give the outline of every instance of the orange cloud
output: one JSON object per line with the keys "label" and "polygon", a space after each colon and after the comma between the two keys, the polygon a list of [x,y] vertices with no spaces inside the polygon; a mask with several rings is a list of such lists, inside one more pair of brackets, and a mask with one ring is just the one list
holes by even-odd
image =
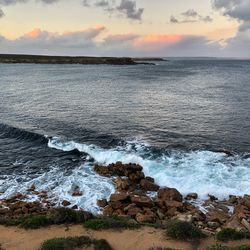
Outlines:
{"label": "orange cloud", "polygon": [[42,32],[40,28],[36,28],[34,29],[30,32],[26,33],[24,36],[28,38],[36,38],[40,36]]}
{"label": "orange cloud", "polygon": [[136,40],[135,39],[134,46],[135,48],[145,50],[158,50],[162,48],[166,47],[182,40],[183,38],[183,36],[179,35],[147,35],[149,36],[145,36]]}

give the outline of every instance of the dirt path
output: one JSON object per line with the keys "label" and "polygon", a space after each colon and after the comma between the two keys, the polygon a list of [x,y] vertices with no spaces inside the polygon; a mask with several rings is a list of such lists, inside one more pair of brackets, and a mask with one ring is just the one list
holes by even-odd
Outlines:
{"label": "dirt path", "polygon": [[[108,230],[98,231],[86,230],[80,225],[75,225],[68,228],[64,226],[53,226],[36,230],[28,230],[28,231],[15,227],[8,227],[0,226],[0,242],[5,250],[37,250],[43,241],[51,238],[58,237],[78,236],[85,235],[98,239],[106,239],[115,250],[146,250],[153,246],[158,247],[169,247],[177,249],[183,249],[187,250],[196,249],[206,249],[206,247],[215,244],[215,241],[212,237],[202,241],[198,248],[190,245],[189,243],[183,242],[179,242],[166,239],[162,230],[150,228],[146,228],[135,230],[126,230],[122,231]],[[248,241],[240,241],[228,243],[229,245],[234,246],[246,243],[250,243],[249,239]]]}

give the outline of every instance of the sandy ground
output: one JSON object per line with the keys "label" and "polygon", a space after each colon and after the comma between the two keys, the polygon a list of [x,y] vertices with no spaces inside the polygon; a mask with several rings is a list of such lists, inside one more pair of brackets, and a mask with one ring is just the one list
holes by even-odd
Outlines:
{"label": "sandy ground", "polygon": [[[213,238],[209,238],[192,244],[185,242],[179,242],[166,239],[163,231],[158,229],[146,228],[135,230],[128,230],[120,231],[110,230],[94,231],[85,229],[80,225],[76,225],[68,227],[63,225],[61,226],[53,226],[36,230],[28,230],[28,231],[15,227],[8,227],[0,226],[0,243],[5,250],[37,250],[43,241],[51,238],[58,237],[78,236],[85,235],[98,239],[106,239],[115,250],[147,250],[152,247],[171,247],[171,248],[188,250],[195,249],[206,249],[206,247],[215,244],[216,242]],[[250,243],[249,239],[248,241],[229,242],[227,245],[236,246],[245,243]]]}

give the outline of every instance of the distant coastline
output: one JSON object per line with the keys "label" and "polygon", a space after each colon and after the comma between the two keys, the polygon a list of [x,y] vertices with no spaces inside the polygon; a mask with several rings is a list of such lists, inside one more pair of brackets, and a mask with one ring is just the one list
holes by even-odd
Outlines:
{"label": "distant coastline", "polygon": [[94,64],[99,65],[97,64],[119,65],[125,65],[148,64],[153,64],[151,63],[147,63],[146,61],[157,60],[162,60],[164,59],[158,58],[153,58],[149,60],[149,58],[135,58],[135,59],[127,57],[93,57],[81,56],[77,57],[69,56],[54,56],[32,55],[10,54],[0,54],[0,63],[14,64],[18,63],[35,64]]}

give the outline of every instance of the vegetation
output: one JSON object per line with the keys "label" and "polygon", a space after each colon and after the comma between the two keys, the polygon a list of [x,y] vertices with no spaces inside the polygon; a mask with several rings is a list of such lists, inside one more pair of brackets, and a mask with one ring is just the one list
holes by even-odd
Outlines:
{"label": "vegetation", "polygon": [[211,246],[213,247],[209,247],[205,250],[249,250],[250,248],[250,244],[243,244],[245,245],[241,245],[236,247],[231,247],[219,245]]}
{"label": "vegetation", "polygon": [[34,215],[22,216],[18,218],[0,217],[0,224],[8,226],[19,226],[26,229],[36,229],[50,225],[59,224],[70,223],[74,223],[79,224],[84,222],[94,217],[91,214],[83,211],[76,211],[71,209],[63,208],[59,208],[54,210],[51,214],[45,215]]}
{"label": "vegetation", "polygon": [[191,223],[179,221],[177,220],[172,220],[167,224],[167,228],[166,230],[167,236],[169,236],[171,238],[180,240],[197,239],[203,237],[204,237],[203,233],[197,228],[192,225]]}
{"label": "vegetation", "polygon": [[99,218],[90,220],[87,221],[83,224],[85,228],[96,230],[106,229],[123,228],[130,229],[139,228],[140,226],[140,224],[133,222],[130,221],[126,219],[117,217],[101,217],[103,218]]}
{"label": "vegetation", "polygon": [[221,241],[234,240],[246,239],[250,239],[250,231],[245,231],[247,230],[242,231],[238,231],[234,229],[230,228],[226,228],[217,233],[216,238]]}
{"label": "vegetation", "polygon": [[78,249],[81,247],[88,247],[92,245],[93,245],[95,250],[112,250],[111,246],[110,246],[106,240],[95,240],[90,238],[86,236],[82,236],[78,237],[57,238],[51,239],[46,241],[41,245],[40,250],[71,250]]}

